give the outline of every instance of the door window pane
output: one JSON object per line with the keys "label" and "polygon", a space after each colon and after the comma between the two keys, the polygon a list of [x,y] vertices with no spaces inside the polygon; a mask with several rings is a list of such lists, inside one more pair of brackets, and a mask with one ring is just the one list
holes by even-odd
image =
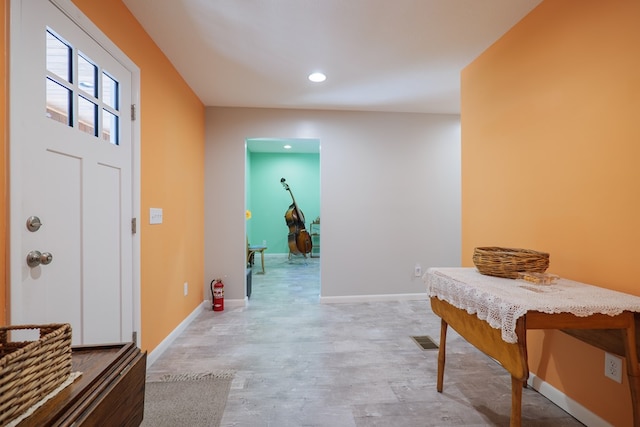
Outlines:
{"label": "door window pane", "polygon": [[97,105],[94,103],[81,96],[78,99],[78,128],[82,131],[97,137]]}
{"label": "door window pane", "polygon": [[115,110],[119,110],[118,94],[118,82],[111,77],[107,74],[103,72],[102,77],[102,101],[108,106]]}
{"label": "door window pane", "polygon": [[103,108],[102,139],[111,143],[115,145],[119,145],[119,117],[110,112]]}
{"label": "door window pane", "polygon": [[71,114],[72,92],[71,90],[48,78],[46,79],[46,111],[47,117],[70,126],[72,125]]}
{"label": "door window pane", "polygon": [[72,82],[71,69],[71,65],[72,51],[70,47],[50,31],[46,30],[46,65],[48,71],[56,75],[65,81]]}
{"label": "door window pane", "polygon": [[92,96],[97,98],[97,67],[82,55],[78,55],[78,84],[79,88]]}

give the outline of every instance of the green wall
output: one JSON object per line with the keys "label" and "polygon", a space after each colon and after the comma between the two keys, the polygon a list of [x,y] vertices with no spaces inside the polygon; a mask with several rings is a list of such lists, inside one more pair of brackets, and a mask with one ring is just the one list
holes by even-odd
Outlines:
{"label": "green wall", "polygon": [[246,205],[252,214],[252,218],[247,221],[247,235],[251,244],[261,244],[265,240],[268,247],[266,253],[272,253],[285,254],[289,252],[288,241],[288,228],[284,216],[292,202],[291,194],[284,189],[280,181],[284,176],[294,196],[298,206],[305,216],[307,230],[309,230],[310,223],[320,215],[320,163],[319,154],[300,154],[248,153],[247,164],[247,174]]}

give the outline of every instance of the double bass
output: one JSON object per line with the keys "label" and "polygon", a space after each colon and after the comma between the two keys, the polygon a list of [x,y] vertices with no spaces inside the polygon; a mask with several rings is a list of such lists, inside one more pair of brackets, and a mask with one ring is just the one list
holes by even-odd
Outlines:
{"label": "double bass", "polygon": [[292,192],[289,186],[285,181],[284,177],[280,181],[286,191],[290,193],[293,202],[285,213],[285,218],[286,224],[289,228],[288,241],[290,252],[296,255],[302,255],[306,257],[306,254],[311,252],[312,248],[312,243],[311,238],[305,227],[305,221],[303,213],[298,207]]}

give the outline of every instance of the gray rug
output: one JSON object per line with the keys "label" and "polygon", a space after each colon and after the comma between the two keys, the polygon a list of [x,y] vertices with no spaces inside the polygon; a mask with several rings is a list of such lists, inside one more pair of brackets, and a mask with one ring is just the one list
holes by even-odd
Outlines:
{"label": "gray rug", "polygon": [[154,427],[174,427],[178,426],[201,427],[219,426],[221,421],[233,377],[233,373],[188,374],[165,376],[158,381],[147,382],[145,386],[145,397],[144,418],[141,426]]}

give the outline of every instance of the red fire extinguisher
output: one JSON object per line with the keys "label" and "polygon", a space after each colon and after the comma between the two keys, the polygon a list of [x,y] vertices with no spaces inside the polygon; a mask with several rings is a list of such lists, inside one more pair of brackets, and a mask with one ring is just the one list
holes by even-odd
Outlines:
{"label": "red fire extinguisher", "polygon": [[220,279],[215,279],[211,282],[212,302],[212,307],[213,311],[224,311],[224,285]]}

